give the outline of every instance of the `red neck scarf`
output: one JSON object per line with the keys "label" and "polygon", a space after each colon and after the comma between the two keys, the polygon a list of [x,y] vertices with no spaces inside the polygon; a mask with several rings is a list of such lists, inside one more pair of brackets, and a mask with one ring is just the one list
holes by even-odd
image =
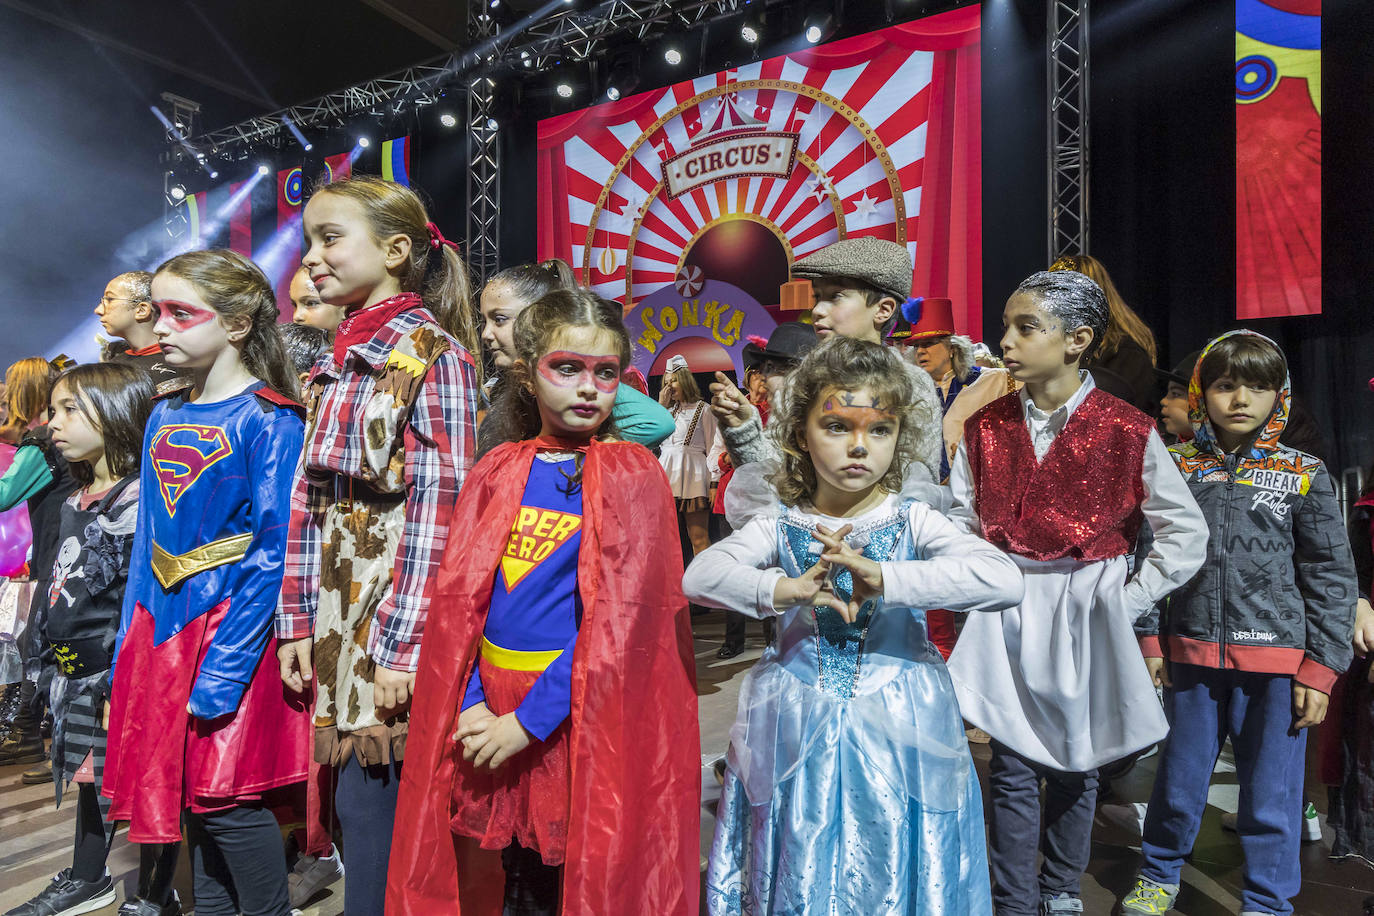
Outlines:
{"label": "red neck scarf", "polygon": [[422,306],[421,297],[415,293],[401,293],[370,306],[357,310],[342,322],[336,330],[333,346],[333,357],[340,366],[349,347],[365,343],[371,340],[381,328],[401,313]]}

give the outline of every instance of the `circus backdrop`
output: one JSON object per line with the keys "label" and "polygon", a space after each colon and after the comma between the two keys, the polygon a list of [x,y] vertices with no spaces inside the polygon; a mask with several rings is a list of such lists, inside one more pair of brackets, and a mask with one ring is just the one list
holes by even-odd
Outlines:
{"label": "circus backdrop", "polygon": [[681,352],[697,372],[740,365],[740,353],[749,335],[765,335],[777,321],[800,317],[780,310],[780,292],[793,262],[843,237],[873,236],[903,243],[914,257],[913,294],[952,297],[958,331],[981,334],[979,6],[972,6],[687,81],[542,121],[538,132],[538,256],[566,258],[591,289],[624,303],[640,370],[657,375],[669,355]]}

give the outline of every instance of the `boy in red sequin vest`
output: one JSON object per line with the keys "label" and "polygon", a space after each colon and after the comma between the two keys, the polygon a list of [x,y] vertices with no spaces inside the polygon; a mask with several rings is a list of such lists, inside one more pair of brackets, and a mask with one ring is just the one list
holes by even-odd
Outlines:
{"label": "boy in red sequin vest", "polygon": [[[993,614],[971,614],[948,665],[965,719],[992,735],[990,859],[997,916],[1083,913],[1078,884],[1088,861],[1099,766],[1155,744],[1168,728],[1132,629],[1133,620],[1198,570],[1207,540],[1206,523],[1148,416],[1097,388],[1082,365],[1102,337],[1109,317],[1105,295],[1091,279],[1073,271],[1039,272],[1024,281],[1006,303],[1002,345],[1008,371],[1025,386],[971,415],[951,471],[955,521],[1006,551],[1023,571],[1026,595],[1019,606]],[[1131,575],[1129,561],[1143,521],[1154,530],[1153,548]],[[1042,840],[1040,780],[1044,779],[1048,796]],[[1037,875],[1037,850],[1045,859]]]}

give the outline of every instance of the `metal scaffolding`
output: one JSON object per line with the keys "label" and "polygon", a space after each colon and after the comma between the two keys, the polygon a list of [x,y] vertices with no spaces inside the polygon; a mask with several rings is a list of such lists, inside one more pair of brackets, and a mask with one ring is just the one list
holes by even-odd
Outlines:
{"label": "metal scaffolding", "polygon": [[1048,101],[1049,109],[1047,145],[1049,207],[1048,264],[1065,253],[1088,253],[1089,240],[1088,74],[1089,70],[1088,15],[1089,0],[1051,0],[1049,7],[1048,38]]}
{"label": "metal scaffolding", "polygon": [[499,268],[500,154],[499,124],[493,119],[496,81],[489,75],[496,60],[499,28],[487,13],[485,0],[469,0],[469,33],[474,47],[484,50],[467,82],[468,173],[467,178],[467,260],[472,271],[475,288],[480,288]]}

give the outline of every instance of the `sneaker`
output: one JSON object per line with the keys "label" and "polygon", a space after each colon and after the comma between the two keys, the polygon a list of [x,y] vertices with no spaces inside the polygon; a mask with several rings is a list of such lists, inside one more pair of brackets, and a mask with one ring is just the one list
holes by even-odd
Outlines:
{"label": "sneaker", "polygon": [[1161,884],[1139,876],[1132,890],[1122,901],[1120,909],[1123,914],[1135,913],[1156,916],[1168,913],[1176,901],[1179,893],[1179,886]]}
{"label": "sneaker", "polygon": [[1085,912],[1081,900],[1068,894],[1060,894],[1054,897],[1042,897],[1040,908],[1041,916],[1060,916],[1060,914],[1081,914]]}
{"label": "sneaker", "polygon": [[70,867],[58,873],[47,887],[31,900],[6,912],[3,916],[75,916],[101,909],[113,903],[116,898],[114,884],[108,872],[96,881],[85,881],[73,878]]}
{"label": "sneaker", "polygon": [[1320,842],[1323,838],[1321,818],[1314,805],[1310,801],[1305,805],[1304,812],[1302,838],[1303,842]]}
{"label": "sneaker", "polygon": [[319,891],[341,879],[346,873],[338,851],[335,847],[328,856],[301,855],[298,859],[295,868],[288,876],[288,885],[290,902],[293,907],[301,907]]}
{"label": "sneaker", "polygon": [[118,909],[116,916],[181,916],[182,912],[178,894],[173,890],[169,901],[166,905],[160,906],[152,901],[136,897],[128,898]]}

